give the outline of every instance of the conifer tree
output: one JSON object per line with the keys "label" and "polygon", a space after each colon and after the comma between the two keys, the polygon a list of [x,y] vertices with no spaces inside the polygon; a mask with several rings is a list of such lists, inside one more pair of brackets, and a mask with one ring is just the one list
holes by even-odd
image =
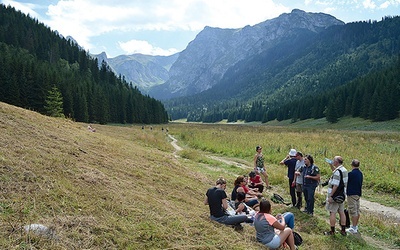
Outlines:
{"label": "conifer tree", "polygon": [[63,99],[61,94],[57,87],[54,85],[48,92],[48,93],[45,100],[45,105],[44,107],[47,115],[54,117],[64,117],[63,108]]}

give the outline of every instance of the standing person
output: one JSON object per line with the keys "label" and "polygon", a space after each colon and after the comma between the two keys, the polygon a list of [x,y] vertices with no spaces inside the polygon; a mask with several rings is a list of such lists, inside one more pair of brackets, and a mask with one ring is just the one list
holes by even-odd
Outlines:
{"label": "standing person", "polygon": [[320,172],[319,168],[315,165],[314,164],[314,160],[312,156],[307,154],[304,158],[304,160],[305,166],[303,170],[303,190],[306,202],[306,210],[309,215],[313,216],[315,199],[315,197],[314,199],[316,187],[318,186],[320,179]]}
{"label": "standing person", "polygon": [[302,202],[303,184],[303,180],[304,174],[303,176],[304,171],[303,170],[305,165],[302,152],[298,151],[297,150],[296,159],[297,159],[295,169],[295,189],[297,197],[297,201],[295,206],[300,210],[302,206]]}
{"label": "standing person", "polygon": [[261,174],[263,175],[265,184],[267,189],[269,189],[270,188],[268,179],[268,175],[265,168],[264,159],[262,152],[262,147],[260,146],[256,146],[256,154],[255,154],[253,162],[254,162],[254,170],[257,174]]}
{"label": "standing person", "polygon": [[344,236],[348,235],[345,230],[346,228],[346,217],[344,211],[344,203],[338,203],[333,200],[332,196],[337,189],[340,183],[341,176],[339,170],[342,172],[342,176],[345,188],[345,194],[346,190],[348,181],[348,173],[347,169],[343,165],[343,160],[341,156],[335,156],[332,162],[329,164],[333,172],[331,178],[329,179],[328,186],[327,197],[326,208],[330,213],[330,231],[326,232],[325,231],[325,235],[334,235],[335,233],[336,213],[338,212],[340,217],[339,224],[340,222],[341,229],[340,233]]}
{"label": "standing person", "polygon": [[294,178],[295,176],[295,168],[297,160],[296,157],[297,151],[294,149],[290,149],[289,153],[288,154],[279,164],[286,165],[288,169],[287,174],[287,175],[289,182],[289,189],[291,197],[292,205],[293,206],[297,205],[296,204],[296,195]]}
{"label": "standing person", "polygon": [[351,163],[352,169],[348,174],[347,195],[347,203],[349,211],[349,215],[351,216],[351,224],[352,224],[350,228],[345,231],[354,234],[358,233],[358,223],[360,216],[360,198],[362,194],[363,175],[359,168],[360,163],[358,159],[353,159]]}
{"label": "standing person", "polygon": [[216,186],[211,188],[207,190],[206,195],[204,202],[205,205],[209,205],[210,213],[210,219],[217,222],[228,225],[234,225],[236,229],[241,229],[243,228],[240,223],[244,222],[248,219],[246,215],[227,215],[225,211],[227,210],[228,206],[227,196],[225,191],[226,187],[226,180],[221,177],[216,182]]}
{"label": "standing person", "polygon": [[[296,249],[294,242],[294,238],[292,229],[294,228],[294,215],[289,212],[282,215],[278,214],[275,218],[271,213],[272,211],[270,202],[267,200],[263,200],[260,204],[260,211],[256,215],[254,219],[254,226],[256,230],[256,236],[257,240],[266,246],[271,249],[278,249],[285,241],[289,246],[291,250]],[[280,230],[279,234],[275,233],[275,229]]]}
{"label": "standing person", "polygon": [[264,189],[264,185],[261,179],[260,175],[256,174],[256,172],[255,171],[251,171],[249,174],[249,180],[250,182],[248,186],[253,189],[258,189],[258,192],[261,193],[262,193]]}

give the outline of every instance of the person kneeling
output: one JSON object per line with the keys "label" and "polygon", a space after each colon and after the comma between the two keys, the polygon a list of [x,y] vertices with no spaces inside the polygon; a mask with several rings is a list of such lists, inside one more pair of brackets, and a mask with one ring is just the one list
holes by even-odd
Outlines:
{"label": "person kneeling", "polygon": [[[276,249],[274,248],[279,248],[282,244],[286,242],[289,246],[291,250],[297,249],[294,242],[294,237],[292,231],[294,227],[294,216],[292,213],[288,212],[282,215],[278,214],[275,218],[271,213],[271,203],[267,200],[263,200],[260,204],[260,211],[256,215],[254,221],[254,226],[256,230],[256,236],[257,240],[269,248]],[[277,229],[278,233],[275,232]]]}

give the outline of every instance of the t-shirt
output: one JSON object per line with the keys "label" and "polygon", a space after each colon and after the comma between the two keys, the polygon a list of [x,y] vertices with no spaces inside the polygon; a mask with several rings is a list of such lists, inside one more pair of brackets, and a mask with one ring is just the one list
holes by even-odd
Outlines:
{"label": "t-shirt", "polygon": [[362,195],[362,191],[363,175],[361,171],[357,168],[354,168],[353,170],[348,173],[347,196],[348,195],[356,195],[360,196]]}
{"label": "t-shirt", "polygon": [[272,226],[277,220],[275,217],[270,214],[264,213],[257,213],[254,220],[254,226],[256,230],[256,237],[258,241],[264,244],[268,243],[272,240],[275,235],[275,231],[273,226]]}
{"label": "t-shirt", "polygon": [[250,177],[250,183],[255,185],[260,184],[262,183],[260,175],[257,175],[253,178]]}
{"label": "t-shirt", "polygon": [[296,183],[299,184],[303,184],[303,173],[304,175],[303,169],[305,165],[304,160],[297,160],[295,168],[295,171],[299,171],[301,174],[296,177]]}
{"label": "t-shirt", "polygon": [[284,161],[284,163],[288,168],[287,177],[291,180],[295,179],[294,178],[294,175],[296,163],[297,161],[295,157],[291,157],[291,158]]}
{"label": "t-shirt", "polygon": [[218,218],[224,216],[225,212],[222,206],[222,200],[227,198],[226,192],[222,189],[215,187],[208,189],[206,195],[208,198],[208,202],[210,211],[210,215],[211,215]]}

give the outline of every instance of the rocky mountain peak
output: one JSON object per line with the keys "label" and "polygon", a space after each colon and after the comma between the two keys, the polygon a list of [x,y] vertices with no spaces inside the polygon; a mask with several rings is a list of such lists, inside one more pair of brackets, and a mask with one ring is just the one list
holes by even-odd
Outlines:
{"label": "rocky mountain peak", "polygon": [[330,26],[337,25],[343,25],[343,22],[330,15],[322,13],[311,13],[296,9],[289,13],[282,14],[278,17],[252,26],[248,26],[238,29],[228,29],[214,28],[206,26],[187,47],[184,51],[181,52],[178,58],[171,68],[169,74],[170,76],[167,82],[150,90],[149,94],[156,98],[161,99],[168,99],[173,97],[186,96],[202,92],[214,86],[224,75],[227,70],[241,60],[254,55],[261,53],[273,43],[290,35],[292,32],[301,30],[314,32],[318,32]]}

